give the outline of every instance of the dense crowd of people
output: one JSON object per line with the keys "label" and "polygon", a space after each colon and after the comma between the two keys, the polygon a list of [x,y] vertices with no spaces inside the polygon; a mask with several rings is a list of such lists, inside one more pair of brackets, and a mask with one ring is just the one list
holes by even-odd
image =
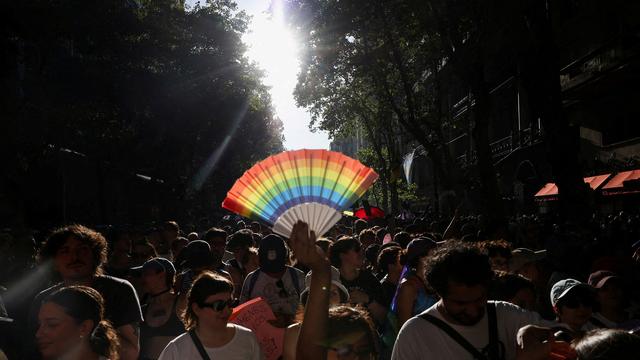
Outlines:
{"label": "dense crowd of people", "polygon": [[320,239],[304,223],[297,223],[288,239],[271,232],[267,226],[228,216],[211,228],[185,232],[172,220],[150,230],[116,229],[96,230],[79,224],[53,229],[36,247],[37,265],[7,284],[0,307],[0,359],[264,359],[264,350],[256,333],[232,321],[233,308],[260,297],[268,304],[275,318],[269,324],[284,331],[280,359],[519,359],[634,359],[640,347],[640,287],[636,286],[640,278],[640,216],[623,213],[593,219],[580,227],[537,216],[520,216],[498,225],[480,216],[460,216],[456,213],[452,219],[443,220],[428,216],[412,219],[344,219]]}

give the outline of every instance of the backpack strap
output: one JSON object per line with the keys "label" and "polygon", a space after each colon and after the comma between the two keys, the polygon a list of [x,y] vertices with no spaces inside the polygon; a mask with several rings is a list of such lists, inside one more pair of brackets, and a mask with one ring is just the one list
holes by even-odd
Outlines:
{"label": "backpack strap", "polygon": [[299,298],[301,291],[300,293],[300,288],[298,280],[298,275],[296,269],[292,267],[288,266],[288,271],[289,273],[295,288],[296,292]]}
{"label": "backpack strap", "polygon": [[487,302],[488,328],[489,326],[489,340],[488,355],[491,360],[500,360],[500,354],[498,334],[497,325],[497,317],[496,312],[495,303],[491,302]]}
{"label": "backpack strap", "polygon": [[198,337],[195,332],[195,329],[189,330],[189,334],[203,360],[211,360]]}
{"label": "backpack strap", "polygon": [[251,276],[249,280],[249,286],[248,288],[247,299],[252,299],[252,292],[255,285],[258,279],[260,271],[259,267],[257,270],[247,276]]}
{"label": "backpack strap", "polygon": [[477,360],[490,360],[478,350],[467,340],[455,330],[444,321],[429,314],[425,314],[419,315],[419,318],[423,319],[431,323],[443,331],[466,350]]}

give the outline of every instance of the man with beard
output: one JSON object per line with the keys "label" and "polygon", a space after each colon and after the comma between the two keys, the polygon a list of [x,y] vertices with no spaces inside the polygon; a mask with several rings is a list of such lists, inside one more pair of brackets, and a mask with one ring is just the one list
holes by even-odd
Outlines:
{"label": "man with beard", "polygon": [[126,280],[103,275],[103,266],[106,262],[107,256],[107,243],[105,239],[100,233],[81,225],[71,225],[56,230],[48,237],[39,254],[40,261],[44,264],[52,264],[54,271],[63,281],[43,291],[33,300],[29,316],[29,327],[31,334],[35,335],[37,328],[37,315],[44,299],[50,294],[64,286],[77,285],[82,285],[90,287],[98,291],[105,300],[105,318],[111,322],[117,333],[120,344],[119,349],[119,358],[125,360],[133,360],[138,358],[139,352],[139,325],[142,320],[142,316],[138,298],[132,285]]}
{"label": "man with beard", "polygon": [[406,322],[401,329],[394,347],[392,359],[489,359],[493,360],[516,359],[516,336],[519,329],[527,324],[539,324],[539,316],[506,302],[487,300],[488,287],[493,275],[489,258],[472,244],[455,241],[450,241],[437,249],[427,262],[426,277],[429,284],[442,299],[419,315]]}

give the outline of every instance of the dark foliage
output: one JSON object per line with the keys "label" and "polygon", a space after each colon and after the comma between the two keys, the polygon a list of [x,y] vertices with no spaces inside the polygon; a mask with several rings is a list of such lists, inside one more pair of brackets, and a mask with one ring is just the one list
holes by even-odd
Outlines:
{"label": "dark foliage", "polygon": [[261,82],[261,73],[244,55],[245,47],[240,38],[247,28],[248,17],[231,1],[214,0],[187,12],[177,1],[41,1],[13,1],[4,7],[2,17],[2,96],[1,146],[4,169],[0,178],[0,212],[7,225],[48,226],[55,223],[75,221],[94,223],[129,223],[169,217],[178,219],[207,217],[219,209],[219,204],[235,179],[253,163],[270,154],[282,150],[281,122],[274,115],[268,90]]}

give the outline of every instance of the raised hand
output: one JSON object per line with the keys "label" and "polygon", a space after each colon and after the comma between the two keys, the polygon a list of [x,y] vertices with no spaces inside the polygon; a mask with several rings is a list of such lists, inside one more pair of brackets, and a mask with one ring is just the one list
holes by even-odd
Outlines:
{"label": "raised hand", "polygon": [[290,246],[291,246],[295,256],[298,260],[312,269],[322,266],[323,267],[328,265],[328,261],[325,257],[320,248],[316,247],[316,236],[313,231],[309,232],[309,225],[299,220],[293,227],[290,237]]}
{"label": "raised hand", "polygon": [[516,360],[560,360],[575,359],[576,355],[569,343],[555,340],[553,336],[553,330],[548,328],[540,327],[532,325],[527,325],[519,330],[517,336],[517,353]]}
{"label": "raised hand", "polygon": [[326,360],[326,348],[321,345],[327,339],[328,327],[329,292],[331,281],[331,275],[330,264],[321,251],[315,244],[316,238],[315,234],[309,231],[309,225],[299,220],[293,227],[290,237],[290,245],[297,259],[304,264],[310,267],[313,272],[304,316],[296,349],[296,358],[311,360]]}

